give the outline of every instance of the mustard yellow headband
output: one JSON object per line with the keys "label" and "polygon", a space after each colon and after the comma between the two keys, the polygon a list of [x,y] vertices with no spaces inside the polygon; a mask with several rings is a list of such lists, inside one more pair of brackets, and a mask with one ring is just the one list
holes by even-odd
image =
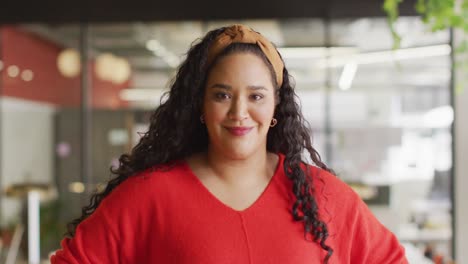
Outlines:
{"label": "mustard yellow headband", "polygon": [[215,39],[208,52],[207,64],[209,65],[213,62],[214,58],[218,55],[228,46],[232,43],[247,43],[254,44],[258,45],[272,65],[275,72],[277,83],[281,87],[283,79],[283,71],[284,65],[276,49],[270,41],[264,37],[259,33],[246,26],[238,24],[236,24],[229,27]]}

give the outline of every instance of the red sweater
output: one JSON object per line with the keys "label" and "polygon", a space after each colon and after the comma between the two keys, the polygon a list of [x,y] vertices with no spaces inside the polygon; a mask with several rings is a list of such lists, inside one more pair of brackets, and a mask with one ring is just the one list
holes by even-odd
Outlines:
{"label": "red sweater", "polygon": [[[248,208],[242,211],[232,209],[213,196],[184,162],[167,171],[147,170],[126,180],[104,199],[95,212],[78,226],[75,237],[71,239],[66,238],[62,242],[63,249],[58,251],[51,259],[52,264],[67,263],[80,264],[95,263],[222,264],[226,263],[239,264],[251,264],[286,263],[301,264],[322,263],[326,252],[316,243],[304,238],[303,222],[294,222],[291,213],[291,206],[295,199],[292,193],[292,182],[286,177],[283,167],[284,156],[280,155],[279,164],[271,181],[260,197]],[[334,251],[329,263],[379,263],[408,263],[405,258],[403,249],[394,235],[385,228],[372,214],[355,192],[336,177],[316,167],[309,166],[313,176],[313,182],[321,217],[327,224],[330,236],[326,242]]]}

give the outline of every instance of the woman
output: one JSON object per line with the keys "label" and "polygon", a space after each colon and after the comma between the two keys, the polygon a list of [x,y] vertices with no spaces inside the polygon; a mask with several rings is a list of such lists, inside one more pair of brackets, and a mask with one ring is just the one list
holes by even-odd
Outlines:
{"label": "woman", "polygon": [[[110,181],[103,192],[92,197],[90,205],[84,208],[82,217],[70,226],[70,236],[61,241],[63,249],[51,257],[52,263],[304,263],[406,263],[404,251],[393,234],[379,223],[360,199],[348,186],[331,174],[311,144],[310,133],[302,116],[286,69],[276,48],[260,34],[242,24],[211,31],[197,44],[190,49],[185,62],[181,65],[166,101],[157,108],[152,116],[149,130],[141,139],[130,155],[122,155],[116,178]],[[303,163],[303,155],[307,152],[315,166]]]}

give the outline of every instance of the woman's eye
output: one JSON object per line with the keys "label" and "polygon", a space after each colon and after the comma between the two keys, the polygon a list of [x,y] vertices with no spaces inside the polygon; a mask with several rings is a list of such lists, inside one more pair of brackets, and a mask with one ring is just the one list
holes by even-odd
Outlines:
{"label": "woman's eye", "polygon": [[263,96],[258,94],[255,94],[251,95],[251,98],[256,101],[260,100],[264,97]]}
{"label": "woman's eye", "polygon": [[216,93],[215,96],[216,99],[221,100],[225,100],[230,98],[229,94],[223,93]]}

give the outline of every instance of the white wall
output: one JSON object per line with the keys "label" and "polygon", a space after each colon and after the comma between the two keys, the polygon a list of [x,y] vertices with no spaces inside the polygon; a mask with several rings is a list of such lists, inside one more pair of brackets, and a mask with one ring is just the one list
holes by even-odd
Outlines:
{"label": "white wall", "polygon": [[[2,165],[0,174],[3,190],[11,184],[27,182],[52,183],[54,167],[53,161],[54,155],[54,132],[53,119],[55,110],[52,106],[9,97],[2,97],[0,102],[1,108],[1,136],[0,140],[1,144],[0,156]],[[2,219],[0,219],[0,223],[6,224],[12,221],[19,220],[22,202],[18,199],[13,199],[3,196],[0,208],[2,212]]]}

